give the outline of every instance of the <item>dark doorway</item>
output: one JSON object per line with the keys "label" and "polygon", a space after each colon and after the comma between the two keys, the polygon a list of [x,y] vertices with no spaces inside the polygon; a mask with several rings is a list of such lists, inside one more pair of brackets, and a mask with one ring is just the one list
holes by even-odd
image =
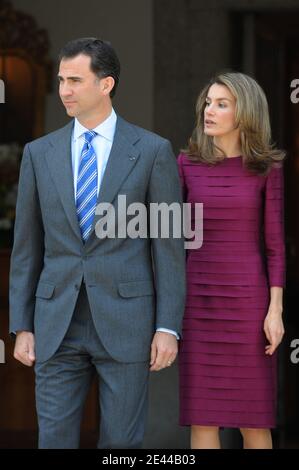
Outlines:
{"label": "dark doorway", "polygon": [[264,89],[268,98],[274,142],[280,147],[287,151],[287,158],[285,164],[285,223],[287,255],[287,282],[285,295],[284,319],[286,332],[283,344],[280,349],[279,402],[278,428],[274,435],[277,447],[299,447],[299,432],[297,424],[299,419],[299,364],[292,363],[290,357],[292,350],[290,346],[292,340],[299,337],[299,317],[298,313],[299,299],[299,105],[291,101],[291,81],[299,77],[299,11],[279,12],[233,12],[232,17],[232,64],[234,69],[239,70],[254,76]]}

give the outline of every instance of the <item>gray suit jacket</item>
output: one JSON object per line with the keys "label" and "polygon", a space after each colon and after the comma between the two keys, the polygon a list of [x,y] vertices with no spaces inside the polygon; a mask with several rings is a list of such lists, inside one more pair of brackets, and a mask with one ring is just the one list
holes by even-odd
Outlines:
{"label": "gray suit jacket", "polygon": [[[182,239],[119,238],[111,239],[99,239],[93,230],[87,242],[83,244],[78,224],[75,205],[71,159],[71,140],[73,121],[63,128],[25,145],[20,175],[16,216],[14,245],[12,253],[10,279],[10,331],[27,330],[35,333],[37,361],[42,362],[51,357],[59,346],[69,326],[82,280],[84,279],[96,330],[108,352],[117,360],[127,362],[143,361],[149,359],[151,339],[156,328],[161,327],[172,329],[180,333],[185,293],[185,257]],[[128,204],[132,202],[164,202],[169,203],[181,201],[180,186],[175,159],[168,141],[152,133],[131,124],[118,117],[114,141],[100,190],[98,202],[108,202],[117,207],[117,194],[126,194]],[[96,215],[94,224],[100,219]]]}

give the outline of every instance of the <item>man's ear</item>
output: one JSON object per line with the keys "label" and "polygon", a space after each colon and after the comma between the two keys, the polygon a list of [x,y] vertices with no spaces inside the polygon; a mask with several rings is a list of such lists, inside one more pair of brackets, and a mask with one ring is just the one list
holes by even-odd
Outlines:
{"label": "man's ear", "polygon": [[101,79],[101,90],[104,95],[109,95],[114,86],[115,82],[115,80],[110,76],[106,77]]}

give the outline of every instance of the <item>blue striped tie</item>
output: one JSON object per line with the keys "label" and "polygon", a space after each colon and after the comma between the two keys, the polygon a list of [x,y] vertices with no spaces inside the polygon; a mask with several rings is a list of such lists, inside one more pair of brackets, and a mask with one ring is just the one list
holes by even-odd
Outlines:
{"label": "blue striped tie", "polygon": [[84,135],[85,142],[82,150],[77,182],[76,200],[76,204],[78,219],[83,241],[85,242],[89,237],[91,230],[96,207],[97,197],[97,161],[95,152],[91,144],[91,142],[97,133],[93,131],[86,131]]}

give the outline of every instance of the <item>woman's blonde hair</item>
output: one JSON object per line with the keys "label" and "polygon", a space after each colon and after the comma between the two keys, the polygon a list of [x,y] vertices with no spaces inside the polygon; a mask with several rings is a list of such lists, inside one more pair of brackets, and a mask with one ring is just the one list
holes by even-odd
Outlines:
{"label": "woman's blonde hair", "polygon": [[[213,137],[209,136],[204,133],[204,111],[206,104],[206,100],[210,87],[214,84],[225,85],[236,99],[236,125],[240,130],[241,149],[244,162],[246,167],[256,173],[262,174],[266,174],[274,163],[283,160],[285,156],[285,152],[275,148],[271,141],[271,132],[268,105],[264,92],[258,83],[252,78],[245,74],[232,72],[227,72],[219,74],[208,83],[199,95],[196,106],[197,123],[190,139],[188,147],[182,151],[188,155],[191,160],[211,164],[215,164],[227,157],[213,142]],[[216,155],[216,150],[218,150],[218,155]]]}

